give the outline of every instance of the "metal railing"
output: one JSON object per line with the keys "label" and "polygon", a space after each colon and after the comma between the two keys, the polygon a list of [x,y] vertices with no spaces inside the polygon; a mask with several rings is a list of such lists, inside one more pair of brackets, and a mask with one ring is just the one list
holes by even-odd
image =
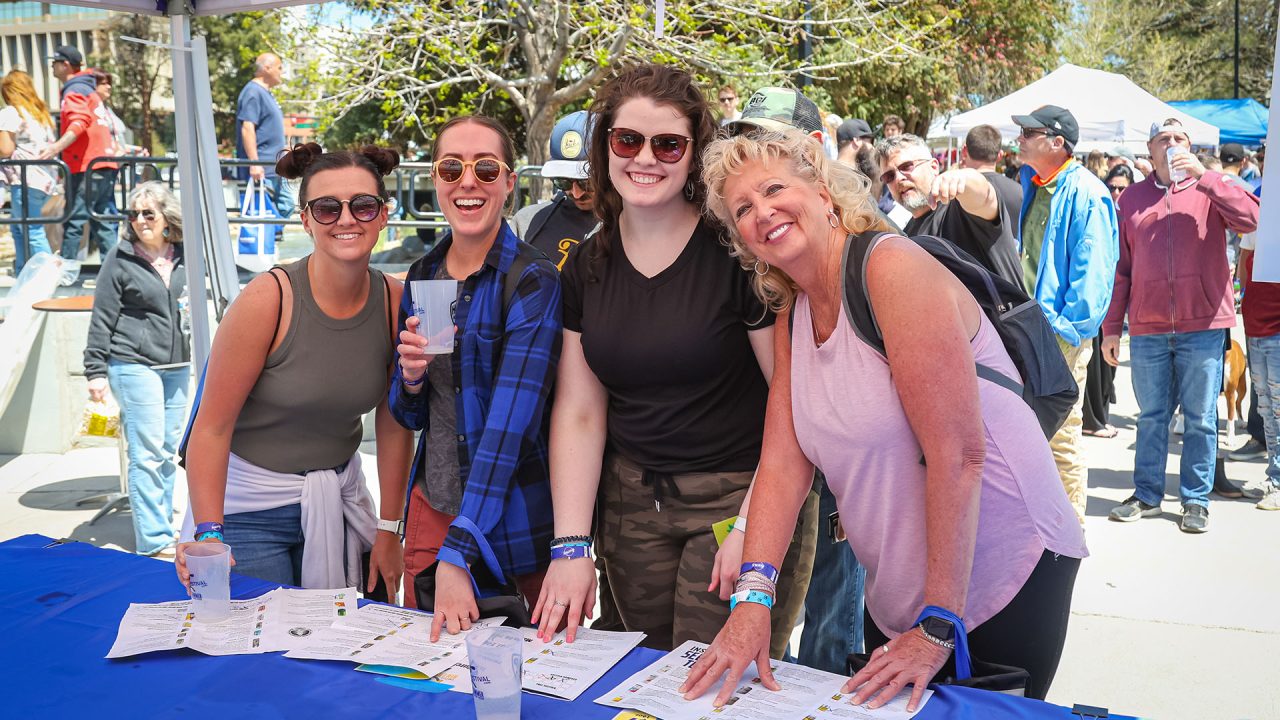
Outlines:
{"label": "metal railing", "polygon": [[35,209],[33,216],[29,200],[29,167],[51,167],[55,172],[55,182],[61,186],[66,186],[70,175],[68,166],[60,159],[10,159],[0,160],[0,168],[15,168],[19,175],[19,185],[9,185],[9,193],[11,197],[16,194],[20,194],[24,210],[22,218],[13,217],[12,212],[7,216],[0,216],[0,225],[19,225],[23,226],[64,223],[69,219],[72,207],[70,203],[65,203],[62,212],[55,216],[42,216],[42,208]]}

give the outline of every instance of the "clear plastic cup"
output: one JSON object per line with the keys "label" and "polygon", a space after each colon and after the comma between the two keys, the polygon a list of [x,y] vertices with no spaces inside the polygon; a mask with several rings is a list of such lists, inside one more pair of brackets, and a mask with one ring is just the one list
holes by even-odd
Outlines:
{"label": "clear plastic cup", "polygon": [[523,638],[520,632],[515,629],[506,627],[491,627],[471,631],[466,638],[477,720],[518,720],[520,716],[520,705]]}
{"label": "clear plastic cup", "polygon": [[186,563],[190,576],[192,607],[196,620],[202,622],[218,622],[230,617],[229,573],[230,565],[230,549],[228,545],[220,543],[196,543],[188,546],[185,551]]}
{"label": "clear plastic cup", "polygon": [[428,354],[444,354],[452,352],[455,335],[455,313],[458,289],[458,280],[419,280],[409,282],[414,315],[418,317],[420,323],[417,332],[429,342],[423,351]]}
{"label": "clear plastic cup", "polygon": [[1172,162],[1175,156],[1182,153],[1189,153],[1183,147],[1176,146],[1166,148],[1166,156],[1168,164],[1170,181],[1176,183],[1186,179],[1187,175],[1185,170],[1174,170],[1172,166]]}

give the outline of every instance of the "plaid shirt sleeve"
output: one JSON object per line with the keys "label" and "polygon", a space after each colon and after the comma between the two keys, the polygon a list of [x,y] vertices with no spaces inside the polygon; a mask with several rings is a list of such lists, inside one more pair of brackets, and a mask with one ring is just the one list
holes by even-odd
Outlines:
{"label": "plaid shirt sleeve", "polygon": [[[533,262],[526,267],[507,314],[506,340],[479,443],[466,480],[460,515],[471,520],[486,536],[501,523],[511,544],[533,543],[533,534],[523,514],[506,512],[509,496],[520,491],[519,486],[513,487],[522,449],[535,442],[541,430],[545,408],[551,392],[561,347],[562,325],[560,284],[556,269],[548,262]],[[455,522],[450,528],[438,556],[439,560],[464,567],[480,559],[481,555],[475,538]]]}

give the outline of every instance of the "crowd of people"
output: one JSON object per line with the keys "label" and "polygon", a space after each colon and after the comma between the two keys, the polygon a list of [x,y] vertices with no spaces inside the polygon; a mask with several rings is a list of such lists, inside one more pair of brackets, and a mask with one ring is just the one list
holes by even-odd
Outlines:
{"label": "crowd of people", "polygon": [[[431,176],[449,232],[408,270],[406,280],[457,280],[452,352],[429,354],[407,286],[370,267],[370,254],[388,220],[386,177],[401,161],[396,150],[372,145],[351,152],[275,144],[281,59],[264,53],[241,96],[236,138],[241,156],[259,163],[244,174],[268,185],[285,213],[284,180],[299,182],[296,209],[315,251],[250,281],[220,324],[183,441],[190,379],[180,212],[165,186],[147,182],[130,193],[120,243],[88,214],[110,199],[114,169],[88,160],[123,148],[107,110],[111,76],[81,69],[78,51],[54,55],[64,85],[61,136],[18,70],[1,83],[0,154],[67,160],[72,214],[61,252],[69,270],[86,230],[104,253],[84,362],[92,398],[112,390],[123,410],[138,553],[173,557],[184,584],[190,543],[227,542],[238,573],[302,587],[360,587],[434,612],[433,637],[470,628],[490,598],[517,595],[545,640],[562,628],[572,643],[580,626],[645,632],[650,646],[668,650],[689,639],[711,643],[680,690],[696,698],[727,674],[720,704],[752,660],[772,688],[767,659],[784,657],[851,677],[845,690],[878,707],[910,685],[914,707],[927,683],[957,677],[958,645],[975,659],[1028,671],[1027,695],[1047,696],[1066,640],[1075,573],[1088,552],[1083,531],[1088,480],[1082,435],[1115,436],[1107,417],[1122,333],[1127,331],[1139,417],[1133,495],[1108,515],[1122,523],[1161,513],[1168,431],[1176,408],[1184,418],[1180,529],[1205,533],[1217,451],[1217,398],[1235,310],[1234,272],[1244,281],[1244,321],[1268,484],[1216,491],[1280,510],[1280,301],[1277,286],[1250,281],[1261,181],[1243,177],[1244,148],[1223,146],[1211,170],[1178,120],[1153,118],[1146,159],[1123,147],[1078,161],[1079,125],[1069,109],[1048,104],[1011,119],[1021,129],[1013,152],[991,125],[970,130],[953,165],[891,115],[879,127],[826,113],[796,89],[759,88],[740,111],[734,87],[719,88],[716,108],[687,70],[653,63],[624,67],[596,91],[591,107],[556,122],[543,172],[557,194],[509,218],[517,158],[510,130],[485,115],[456,116],[435,129]],[[931,236],[1042,315],[1050,341],[1041,359],[1068,372],[1077,392],[1064,420],[1047,429],[1021,393],[1020,367],[991,312],[917,237]],[[34,167],[15,179],[15,216],[39,208],[57,188]],[[379,502],[366,489],[359,451],[362,416],[375,413]],[[181,530],[170,521],[179,456],[185,462],[191,503]],[[31,224],[19,261],[49,245]],[[788,643],[799,620],[806,626],[798,648]]]}

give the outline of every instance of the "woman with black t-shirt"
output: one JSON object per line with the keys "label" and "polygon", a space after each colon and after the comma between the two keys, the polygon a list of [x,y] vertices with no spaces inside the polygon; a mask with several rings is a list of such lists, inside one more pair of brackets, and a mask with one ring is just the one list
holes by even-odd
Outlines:
{"label": "woman with black t-shirt", "polygon": [[[621,618],[628,630],[646,632],[651,646],[666,650],[690,639],[710,643],[729,614],[727,599],[737,574],[744,532],[730,532],[719,552],[711,525],[746,513],[752,477],[759,460],[772,356],[773,317],[752,293],[749,278],[721,241],[722,228],[701,215],[706,190],[700,179],[700,151],[716,134],[715,118],[689,73],[660,65],[641,65],[623,72],[602,87],[592,108],[598,123],[590,137],[590,172],[601,229],[573,251],[563,267],[564,341],[551,422],[551,466],[555,532],[551,564],[532,617],[546,639],[566,618],[571,642],[582,617],[592,617],[596,587],[595,567],[589,558],[593,510],[599,507],[595,537]],[[816,498],[811,495],[784,563],[773,627],[773,655],[781,656],[807,590],[816,536]],[[735,520],[736,529],[745,530],[746,520]]]}

